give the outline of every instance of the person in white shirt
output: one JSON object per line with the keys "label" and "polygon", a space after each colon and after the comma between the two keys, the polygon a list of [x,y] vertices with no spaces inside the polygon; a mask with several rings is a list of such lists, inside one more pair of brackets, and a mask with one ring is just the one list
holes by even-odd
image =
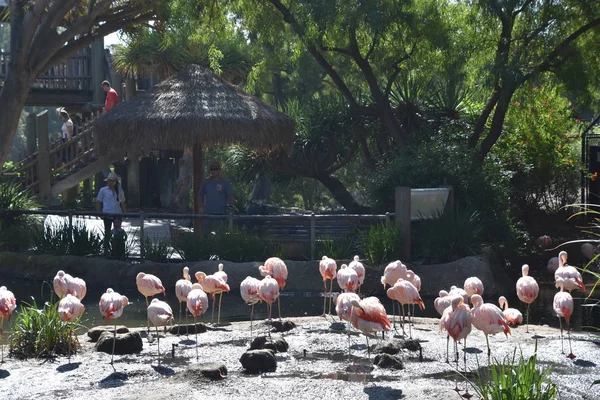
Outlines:
{"label": "person in white shirt", "polygon": [[[96,210],[105,213],[116,214],[120,214],[125,211],[126,205],[126,201],[124,192],[119,183],[119,178],[117,174],[113,172],[110,172],[105,180],[108,184],[104,187],[102,187],[98,193],[96,200]],[[103,217],[105,230],[104,243],[104,247],[105,254],[109,254],[111,232],[114,221],[114,217]]]}
{"label": "person in white shirt", "polygon": [[[62,134],[61,139],[63,143],[69,140],[73,137],[73,123],[69,116],[68,112],[63,109],[59,114],[62,121],[63,119],[63,124],[61,128],[61,132]],[[66,163],[71,160],[71,152],[69,148],[62,150],[62,163]]]}

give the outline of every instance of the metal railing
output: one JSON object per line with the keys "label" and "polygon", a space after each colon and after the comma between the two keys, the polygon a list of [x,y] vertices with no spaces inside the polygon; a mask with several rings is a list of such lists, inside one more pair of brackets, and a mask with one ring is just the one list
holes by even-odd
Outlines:
{"label": "metal railing", "polygon": [[[69,229],[73,229],[73,217],[80,216],[91,218],[116,217],[133,220],[139,222],[139,237],[143,239],[145,235],[145,220],[188,220],[201,219],[226,221],[229,230],[233,230],[237,221],[258,221],[262,222],[271,221],[310,222],[310,233],[308,239],[310,243],[310,259],[315,261],[316,247],[318,239],[318,221],[352,221],[383,222],[387,225],[392,224],[394,213],[378,214],[290,214],[256,215],[233,214],[221,215],[149,212],[127,212],[119,214],[113,214],[94,211],[76,210],[14,210],[0,209],[0,219],[4,215],[42,215],[47,216],[51,215],[67,217]],[[144,240],[140,240],[140,259],[144,261]]]}

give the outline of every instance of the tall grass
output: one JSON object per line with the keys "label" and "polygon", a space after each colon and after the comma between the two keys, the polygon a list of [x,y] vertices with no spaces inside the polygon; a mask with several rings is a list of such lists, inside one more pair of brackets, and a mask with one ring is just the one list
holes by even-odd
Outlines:
{"label": "tall grass", "polygon": [[372,226],[366,231],[359,233],[359,246],[360,252],[364,254],[369,263],[376,265],[381,265],[392,260],[400,259],[403,248],[403,240],[399,229],[394,226],[390,226],[381,223]]}
{"label": "tall grass", "polygon": [[318,240],[319,247],[317,252],[320,254],[324,254],[334,259],[348,259],[352,258],[355,252],[357,245],[355,241],[353,236],[350,236],[346,238],[332,238],[326,237]]}
{"label": "tall grass", "polygon": [[143,239],[144,251],[144,258],[151,261],[160,262],[165,262],[169,260],[174,252],[173,248],[171,246],[171,240],[167,238],[156,238],[158,237],[151,238],[146,234]]}
{"label": "tall grass", "polygon": [[254,234],[244,229],[234,229],[230,231],[220,231],[206,235],[201,239],[196,238],[193,233],[187,232],[177,237],[173,242],[173,246],[182,259],[188,261],[211,260],[226,260],[234,262],[243,262],[261,260],[267,256],[270,248],[269,244]]}
{"label": "tall grass", "polygon": [[32,238],[35,251],[42,253],[47,253],[55,255],[76,255],[81,256],[101,254],[103,243],[103,236],[92,231],[88,231],[85,225],[80,222],[69,225],[68,221],[63,220],[59,222],[38,227],[33,233]]}
{"label": "tall grass", "polygon": [[[27,250],[31,243],[30,227],[35,226],[38,222],[36,216],[25,215],[21,215],[6,213],[0,214],[0,250],[9,250],[14,251]],[[39,207],[31,192],[26,190],[22,190],[21,185],[14,183],[0,183],[0,209],[10,210],[29,209],[34,209]]]}

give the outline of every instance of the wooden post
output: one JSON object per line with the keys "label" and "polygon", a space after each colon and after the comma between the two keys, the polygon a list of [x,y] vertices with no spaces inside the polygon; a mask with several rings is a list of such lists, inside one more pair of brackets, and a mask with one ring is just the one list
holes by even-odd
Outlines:
{"label": "wooden post", "polygon": [[310,243],[311,251],[311,261],[315,260],[316,246],[316,233],[315,214],[311,212],[310,221],[311,222],[310,229],[310,237],[311,245]]}
{"label": "wooden post", "polygon": [[[193,202],[194,208],[193,210],[194,214],[199,214],[199,205],[198,201],[199,197],[199,191],[203,181],[203,171],[202,166],[203,162],[202,145],[197,143],[193,148]],[[201,220],[198,218],[194,218],[194,231],[197,238],[201,238]]]}
{"label": "wooden post", "polygon": [[409,263],[411,255],[411,191],[410,187],[396,187],[395,194],[395,210],[396,226],[400,229],[403,242],[403,260]]}
{"label": "wooden post", "polygon": [[100,85],[105,78],[105,59],[104,38],[99,38],[93,42],[91,46],[92,66],[92,82],[93,102],[97,104],[104,104],[105,100],[105,93]]}
{"label": "wooden post", "polygon": [[51,178],[52,174],[49,150],[50,146],[48,120],[48,111],[46,110],[39,113],[36,117],[36,132],[38,140],[38,165],[39,197],[42,203],[48,203],[51,199]]}
{"label": "wooden post", "polygon": [[143,263],[145,256],[145,250],[144,243],[145,239],[144,224],[144,212],[140,211],[140,236],[139,240],[140,246],[140,258]]}
{"label": "wooden post", "polygon": [[26,155],[30,155],[35,153],[37,147],[36,126],[36,114],[30,113],[26,119],[25,131],[26,139]]}
{"label": "wooden post", "polygon": [[126,194],[127,200],[127,204],[132,207],[140,207],[140,167],[139,158],[135,150],[128,151],[127,166],[127,188]]}

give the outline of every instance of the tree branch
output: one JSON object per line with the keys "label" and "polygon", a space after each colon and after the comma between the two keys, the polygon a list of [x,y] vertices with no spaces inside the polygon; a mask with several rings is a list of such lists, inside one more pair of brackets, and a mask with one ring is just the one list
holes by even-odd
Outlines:
{"label": "tree branch", "polygon": [[518,9],[512,13],[513,21],[515,17],[516,17],[528,7],[534,1],[532,0],[526,0],[522,7]]}
{"label": "tree branch", "polygon": [[474,148],[479,140],[484,129],[490,114],[496,105],[500,97],[501,89],[498,85],[494,90],[492,94],[489,98],[484,108],[478,117],[472,133],[468,140],[468,148]]}

